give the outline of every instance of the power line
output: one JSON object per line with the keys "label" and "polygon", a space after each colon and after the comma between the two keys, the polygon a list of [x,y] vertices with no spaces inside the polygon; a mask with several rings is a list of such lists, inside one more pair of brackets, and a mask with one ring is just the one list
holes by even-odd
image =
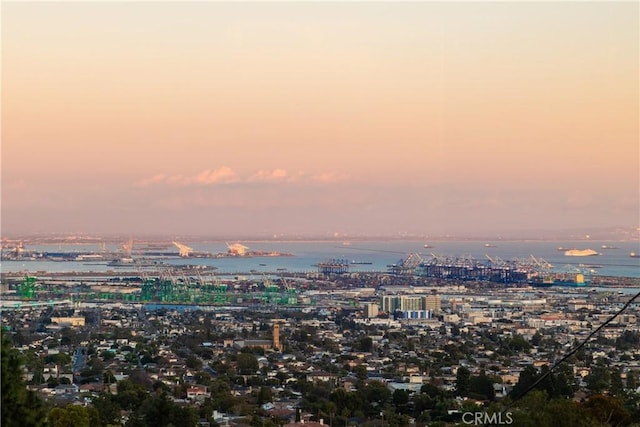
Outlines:
{"label": "power line", "polygon": [[633,301],[640,297],[640,291],[628,301],[627,301],[622,308],[603,323],[585,338],[581,343],[571,350],[557,362],[546,372],[524,391],[520,395],[515,397],[510,404],[505,407],[500,413],[502,415],[515,404],[515,403],[526,395],[535,388],[555,370],[558,366],[569,358],[581,348],[595,335],[608,324],[610,323],[627,309]]}

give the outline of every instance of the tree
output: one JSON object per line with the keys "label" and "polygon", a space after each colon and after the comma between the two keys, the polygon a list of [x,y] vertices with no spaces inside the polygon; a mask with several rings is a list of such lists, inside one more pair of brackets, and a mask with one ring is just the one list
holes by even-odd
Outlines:
{"label": "tree", "polygon": [[[564,364],[557,367],[556,371],[550,375],[551,381],[551,386],[546,388],[547,392],[550,397],[572,397],[577,390],[578,387],[573,378],[573,374],[571,366]],[[542,374],[548,371],[549,367],[545,365],[542,369]]]}
{"label": "tree", "polygon": [[[51,427],[92,427],[90,409],[96,412],[96,408],[87,408],[76,405],[68,405],[64,408],[54,408],[50,411],[48,416]],[[94,424],[95,422],[95,416],[94,418]]]}
{"label": "tree", "polygon": [[102,393],[92,399],[93,406],[97,411],[100,419],[104,425],[113,424],[118,424],[120,420],[120,415],[121,407],[114,396],[109,393]]}
{"label": "tree", "polygon": [[427,395],[431,398],[436,398],[442,396],[443,396],[443,391],[434,384],[430,383],[425,383],[421,388],[420,392]]}
{"label": "tree", "polygon": [[71,363],[72,359],[70,358],[72,357],[65,353],[59,353],[55,354],[49,355],[45,357],[45,363],[53,363],[60,366],[66,365]]}
{"label": "tree", "polygon": [[65,327],[60,330],[61,339],[60,337],[60,345],[64,346],[73,345],[77,345],[80,340],[77,332],[73,329],[69,327]]}
{"label": "tree", "polygon": [[173,426],[196,427],[198,420],[198,413],[194,408],[188,407],[180,407],[170,399],[166,393],[162,393],[159,395],[149,395],[134,413],[126,425],[126,427],[141,427],[145,426],[150,427],[168,427]]}
{"label": "tree", "polygon": [[276,374],[276,378],[279,380],[280,384],[280,385],[284,385],[286,382],[290,377],[286,372],[277,372]]}
{"label": "tree", "polygon": [[461,331],[460,330],[459,326],[455,324],[454,323],[451,327],[451,332],[452,336],[460,336]]}
{"label": "tree", "polygon": [[624,385],[621,376],[621,367],[611,369],[610,378],[610,392],[612,395],[620,397],[624,394]]}
{"label": "tree", "polygon": [[402,406],[406,405],[409,401],[409,393],[405,390],[400,389],[396,389],[392,394],[392,398],[394,405],[398,406]]}
{"label": "tree", "polygon": [[532,365],[528,365],[524,370],[520,372],[518,381],[510,393],[511,398],[517,398],[521,397],[522,393],[530,387],[537,379],[538,374],[536,369]]}
{"label": "tree", "polygon": [[609,370],[604,360],[600,358],[595,365],[591,366],[589,375],[586,378],[587,385],[588,389],[596,393],[598,393],[609,388],[611,378]]}
{"label": "tree", "polygon": [[367,369],[366,366],[361,364],[354,367],[353,371],[356,375],[356,376],[359,380],[363,380],[367,379],[368,375]]}
{"label": "tree", "polygon": [[132,410],[138,407],[143,402],[147,395],[145,388],[139,384],[135,384],[128,379],[117,382],[117,401],[122,408],[126,410]]}
{"label": "tree", "polygon": [[366,337],[362,337],[358,340],[356,348],[360,351],[365,352],[371,352],[373,348],[373,341],[371,337],[367,336]]}
{"label": "tree", "polygon": [[367,383],[363,389],[364,396],[367,402],[372,403],[377,403],[380,408],[391,399],[391,393],[385,384],[379,381],[372,381]]}
{"label": "tree", "polygon": [[154,381],[147,372],[143,369],[138,368],[130,372],[128,379],[132,384],[140,385],[144,390],[151,390]]}
{"label": "tree", "polygon": [[2,400],[0,420],[0,424],[4,427],[21,427],[42,426],[46,425],[46,407],[36,394],[26,389],[26,386],[22,377],[22,361],[19,352],[14,347],[3,329],[1,335],[1,350],[0,355],[1,369],[0,373],[1,381]]}
{"label": "tree", "polygon": [[115,357],[115,352],[108,350],[103,350],[100,355],[105,362],[113,360]]}
{"label": "tree", "polygon": [[47,387],[49,388],[53,388],[57,387],[60,383],[58,379],[52,375],[50,375],[47,381]]}
{"label": "tree", "polygon": [[539,331],[535,331],[537,332],[532,336],[531,340],[531,344],[536,347],[540,345],[542,341],[542,337],[543,338]]}
{"label": "tree", "polygon": [[197,356],[193,355],[189,355],[186,359],[186,365],[188,368],[198,370],[202,368],[202,362]]}
{"label": "tree", "polygon": [[593,395],[582,405],[593,418],[606,425],[617,426],[626,426],[631,424],[631,418],[627,410],[625,409],[621,400],[613,397],[602,395]]}
{"label": "tree", "polygon": [[81,375],[85,381],[89,381],[101,378],[103,373],[104,368],[104,364],[101,359],[94,355],[87,363],[86,367],[81,371]]}
{"label": "tree", "polygon": [[37,369],[39,370],[34,371],[33,376],[30,382],[30,384],[37,385],[39,385],[45,382],[44,374],[42,369]]}
{"label": "tree", "polygon": [[457,371],[456,378],[456,396],[467,396],[469,392],[470,382],[471,375],[469,370],[465,366],[460,366]]}
{"label": "tree", "polygon": [[510,394],[511,398],[517,398],[536,381],[543,376],[547,376],[535,387],[540,390],[544,390],[549,398],[562,397],[571,397],[578,388],[572,379],[572,373],[571,368],[567,365],[561,365],[553,372],[549,374],[549,365],[544,365],[539,373],[533,366],[529,365],[520,374],[518,382],[514,387]]}
{"label": "tree", "polygon": [[627,374],[627,375],[626,383],[627,389],[634,390],[638,387],[637,382],[637,378],[636,374],[633,370],[629,370]]}
{"label": "tree", "polygon": [[533,390],[523,398],[517,402],[517,406],[512,411],[513,426],[524,427],[602,427],[602,425],[595,422],[589,414],[579,405],[569,399],[559,398],[549,400],[545,391],[537,390]]}
{"label": "tree", "polygon": [[640,348],[640,332],[626,330],[622,334],[615,342],[616,349],[620,351],[624,351],[629,350],[633,348]]}
{"label": "tree", "polygon": [[494,381],[489,378],[483,371],[480,375],[476,376],[472,376],[469,380],[469,395],[485,400],[495,400],[495,391],[493,387]]}
{"label": "tree", "polygon": [[104,372],[103,377],[103,383],[107,386],[111,384],[116,384],[116,382],[117,382],[115,377],[111,370],[108,370]]}
{"label": "tree", "polygon": [[258,392],[257,397],[257,403],[261,405],[262,404],[269,402],[273,399],[273,395],[270,387],[261,386]]}
{"label": "tree", "polygon": [[254,374],[259,368],[259,364],[257,359],[254,354],[246,353],[239,353],[237,357],[237,361],[238,371],[241,374]]}
{"label": "tree", "polygon": [[528,341],[521,335],[515,335],[507,344],[508,348],[509,348],[517,353],[523,352],[524,351],[528,351],[531,347]]}

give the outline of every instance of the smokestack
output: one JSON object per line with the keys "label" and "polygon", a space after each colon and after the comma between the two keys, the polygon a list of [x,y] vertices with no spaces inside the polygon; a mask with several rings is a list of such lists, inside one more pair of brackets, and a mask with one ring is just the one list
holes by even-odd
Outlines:
{"label": "smokestack", "polygon": [[276,322],[273,326],[273,346],[274,350],[279,351],[281,351],[280,336],[280,325]]}

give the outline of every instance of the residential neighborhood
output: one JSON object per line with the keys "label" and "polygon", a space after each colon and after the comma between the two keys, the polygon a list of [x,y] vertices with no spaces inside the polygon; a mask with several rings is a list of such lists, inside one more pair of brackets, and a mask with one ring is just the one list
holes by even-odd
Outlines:
{"label": "residential neighborhood", "polygon": [[[498,413],[504,405],[522,398],[509,412],[517,426],[536,418],[535,399],[549,399],[569,406],[561,408],[598,425],[635,425],[640,418],[640,329],[638,300],[631,304],[559,366],[553,365],[625,306],[633,295],[615,292],[515,287],[485,283],[381,284],[370,287],[379,277],[339,277],[325,291],[320,284],[309,287],[316,303],[309,305],[259,305],[192,307],[187,305],[87,302],[70,306],[43,306],[35,309],[2,312],[3,333],[23,360],[21,380],[63,419],[70,407],[81,407],[89,415],[90,425],[280,426],[304,423],[308,425],[431,426],[465,425],[464,413]],[[525,397],[519,396],[546,372],[546,379]]]}

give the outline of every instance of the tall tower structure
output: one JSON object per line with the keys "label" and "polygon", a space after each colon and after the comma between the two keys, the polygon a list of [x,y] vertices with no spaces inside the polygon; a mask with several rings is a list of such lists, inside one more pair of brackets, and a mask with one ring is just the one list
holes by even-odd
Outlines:
{"label": "tall tower structure", "polygon": [[280,334],[280,324],[278,323],[274,323],[273,330],[273,349],[279,351],[281,351]]}

